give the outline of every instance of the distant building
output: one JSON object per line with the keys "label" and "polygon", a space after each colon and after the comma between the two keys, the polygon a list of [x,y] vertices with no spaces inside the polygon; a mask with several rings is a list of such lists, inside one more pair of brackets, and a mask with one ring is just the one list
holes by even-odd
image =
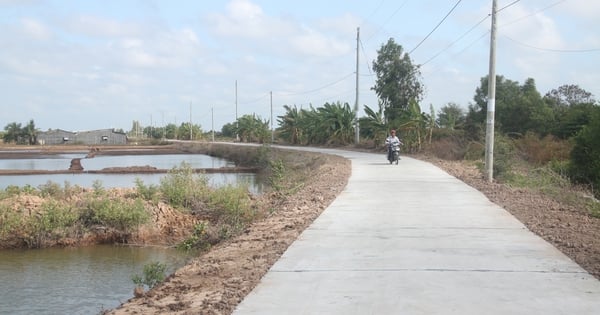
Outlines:
{"label": "distant building", "polygon": [[127,137],[125,133],[115,132],[114,129],[105,129],[88,131],[72,132],[59,129],[51,130],[43,132],[38,132],[37,139],[38,144],[45,145],[70,144],[93,145],[118,145],[127,143]]}

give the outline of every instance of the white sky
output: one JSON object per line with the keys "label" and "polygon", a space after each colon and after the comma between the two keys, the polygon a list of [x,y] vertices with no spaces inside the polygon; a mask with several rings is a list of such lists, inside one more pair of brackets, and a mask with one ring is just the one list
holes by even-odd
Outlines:
{"label": "white sky", "polygon": [[[356,32],[360,26],[359,73],[359,102],[362,116],[363,104],[378,109],[376,95],[369,89],[375,84],[371,67],[379,48],[391,37],[408,51],[415,64],[423,64],[422,73],[427,92],[420,108],[428,113],[430,104],[437,110],[452,101],[466,108],[489,67],[490,12],[492,0],[463,0],[431,36],[417,46],[456,4],[457,0],[329,0],[325,1],[241,0],[219,1],[137,0],[70,1],[30,0],[0,0],[0,129],[12,122],[25,124],[32,118],[40,130],[59,128],[72,131],[111,128],[131,129],[133,119],[156,126],[187,121],[191,119],[205,130],[220,130],[223,124],[236,121],[236,80],[238,117],[254,113],[267,120],[271,118],[271,91],[275,128],[277,116],[284,114],[283,105],[321,106],[326,102],[355,102]],[[600,98],[600,1],[570,0],[523,0],[511,5],[514,0],[498,0],[498,8],[507,7],[498,14],[497,73],[522,84],[528,77],[534,78],[541,95],[564,84],[576,84]]]}

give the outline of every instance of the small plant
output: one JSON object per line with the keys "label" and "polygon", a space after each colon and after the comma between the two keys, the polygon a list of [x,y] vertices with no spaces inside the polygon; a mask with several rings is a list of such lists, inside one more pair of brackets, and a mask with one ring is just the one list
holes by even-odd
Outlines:
{"label": "small plant", "polygon": [[105,190],[104,188],[101,180],[94,180],[92,186],[94,193],[94,195],[99,196],[103,195],[105,194]]}
{"label": "small plant", "polygon": [[189,251],[195,248],[206,249],[211,245],[207,242],[204,242],[207,232],[207,223],[203,222],[194,225],[194,230],[191,236],[179,244],[177,248],[182,250]]}
{"label": "small plant", "polygon": [[166,276],[165,272],[167,267],[165,264],[158,262],[152,262],[143,266],[143,275],[132,275],[131,279],[136,286],[141,287],[145,286],[149,289],[153,288],[164,280]]}
{"label": "small plant", "polygon": [[278,160],[271,161],[270,164],[271,175],[269,178],[269,182],[272,188],[277,191],[281,191],[283,189],[283,185],[285,177],[285,173],[286,171],[285,166],[282,160],[278,158]]}
{"label": "small plant", "polygon": [[37,186],[40,191],[42,197],[53,197],[57,198],[61,196],[63,192],[63,191],[60,185],[56,183],[49,180],[44,184]]}
{"label": "small plant", "polygon": [[224,223],[231,226],[236,230],[240,229],[253,219],[254,215],[254,211],[252,209],[247,187],[240,185],[236,186],[232,185],[227,185],[216,190],[210,194],[209,201],[210,208],[214,211],[220,222]]}
{"label": "small plant", "polygon": [[158,197],[159,187],[155,185],[150,185],[146,186],[143,181],[139,178],[135,178],[135,183],[138,195],[144,199],[144,200],[151,201],[157,201]]}

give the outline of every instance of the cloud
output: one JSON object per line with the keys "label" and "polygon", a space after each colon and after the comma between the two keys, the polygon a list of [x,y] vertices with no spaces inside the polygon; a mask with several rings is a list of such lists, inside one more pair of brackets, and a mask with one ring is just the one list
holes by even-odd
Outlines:
{"label": "cloud", "polygon": [[[251,46],[255,48],[251,53],[278,54],[282,56],[299,58],[308,56],[321,57],[329,57],[347,53],[352,49],[345,38],[340,41],[328,28],[333,24],[314,21],[314,25],[310,26],[282,16],[276,17],[266,15],[261,7],[247,0],[233,0],[228,4],[225,14],[214,13],[207,16],[206,21],[214,34],[214,38],[230,38],[240,42],[231,44],[245,49]],[[350,20],[349,16],[344,19]]]}
{"label": "cloud", "polygon": [[24,34],[29,37],[38,40],[46,41],[52,39],[53,37],[52,31],[48,28],[45,24],[38,20],[30,18],[21,18],[21,28]]}
{"label": "cloud", "polygon": [[132,37],[141,35],[143,28],[138,24],[134,22],[124,22],[113,19],[108,19],[93,15],[78,15],[68,19],[65,23],[65,27],[67,31],[73,34],[79,34],[91,37],[101,37],[105,38],[122,37]]}

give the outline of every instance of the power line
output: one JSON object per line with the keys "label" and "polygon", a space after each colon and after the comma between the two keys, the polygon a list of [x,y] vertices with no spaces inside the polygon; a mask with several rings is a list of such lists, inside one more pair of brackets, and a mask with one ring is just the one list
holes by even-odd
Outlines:
{"label": "power line", "polygon": [[[368,59],[368,57],[366,53],[363,45],[362,40],[359,40],[360,44],[362,50],[364,55],[365,55],[365,61],[369,60]],[[368,71],[369,71],[369,76],[371,76],[374,74],[371,71],[370,63],[366,62]]]}
{"label": "power line", "polygon": [[381,24],[377,30],[366,39],[366,41],[368,41],[373,38],[376,34],[378,34],[385,25],[395,14],[399,12],[402,7],[409,1],[407,0],[405,0],[387,19]]}
{"label": "power line", "polygon": [[519,2],[521,0],[516,0],[511,3],[497,10],[497,14],[498,13],[503,10]]}
{"label": "power line", "polygon": [[286,96],[290,96],[306,94],[313,93],[319,91],[336,84],[356,74],[353,72],[336,81],[322,86],[318,88],[301,92],[287,93],[278,93],[279,95]]}
{"label": "power line", "polygon": [[525,16],[519,18],[507,23],[500,26],[501,27],[507,26],[513,24],[522,20],[528,18],[541,12],[551,8],[561,3],[567,1],[565,0],[560,0],[545,7],[539,10]]}
{"label": "power line", "polygon": [[433,30],[415,47],[408,53],[410,55],[415,50],[432,34],[445,20],[454,10],[462,0],[459,0],[440,22],[439,22]]}
{"label": "power line", "polygon": [[269,96],[269,93],[267,93],[262,96],[256,99],[249,101],[241,103],[239,104],[248,104],[255,103],[263,99],[268,96]]}
{"label": "power line", "polygon": [[439,56],[439,55],[447,50],[452,46],[463,38],[471,32],[478,26],[490,17],[489,13],[488,15],[481,20],[477,23],[455,40],[447,46],[442,50],[437,53],[429,59],[420,65],[422,66],[428,63]]}
{"label": "power line", "polygon": [[504,37],[508,39],[513,42],[526,47],[538,50],[551,52],[566,53],[579,53],[596,52],[600,51],[600,49],[557,49],[543,48],[534,46],[520,42],[509,37],[505,35],[501,35]]}

